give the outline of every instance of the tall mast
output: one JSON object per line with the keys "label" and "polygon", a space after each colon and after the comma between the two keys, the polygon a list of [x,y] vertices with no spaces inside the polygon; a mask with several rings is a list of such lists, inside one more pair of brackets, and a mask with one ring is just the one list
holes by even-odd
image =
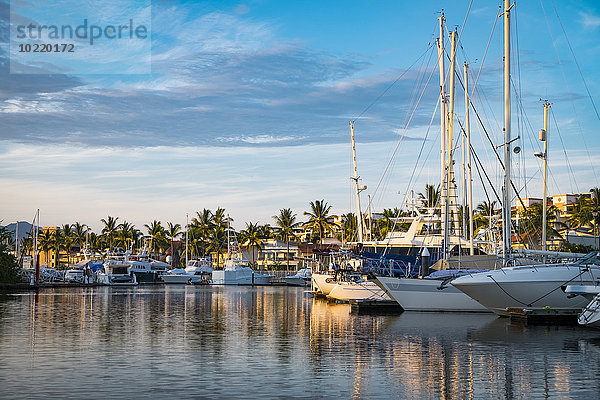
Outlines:
{"label": "tall mast", "polygon": [[[441,228],[444,233],[447,231],[447,213],[446,190],[446,104],[445,61],[444,34],[444,23],[445,19],[443,9],[439,19],[440,32],[438,40],[438,56],[440,79],[440,115],[441,137],[441,211]],[[446,259],[447,238],[444,234],[442,248],[442,255]]]}
{"label": "tall mast", "polygon": [[189,225],[189,214],[186,213],[186,235],[185,240],[186,238],[185,247],[185,262],[186,268],[188,265],[188,243]]}
{"label": "tall mast", "polygon": [[353,160],[354,177],[350,179],[354,180],[356,201],[358,229],[358,242],[361,243],[363,242],[363,219],[361,211],[360,202],[360,196],[359,194],[361,189],[359,186],[359,178],[357,168],[356,149],[355,145],[354,126],[354,122],[350,121],[351,140]]}
{"label": "tall mast", "polygon": [[465,98],[465,125],[467,161],[467,190],[468,194],[467,197],[468,205],[469,239],[469,243],[470,255],[474,255],[474,247],[473,238],[474,234],[473,227],[472,187],[471,153],[470,132],[470,118],[469,120],[470,102],[468,88],[468,65],[465,61],[464,66]]}
{"label": "tall mast", "polygon": [[547,143],[548,121],[548,110],[551,104],[547,101],[545,101],[544,106],[544,127],[542,131],[540,131],[539,140],[543,141],[544,145],[542,157],[543,161],[543,197],[542,230],[542,250],[545,251],[547,250],[547,185],[547,164],[548,154]]}
{"label": "tall mast", "polygon": [[[446,230],[444,233],[445,240],[448,244],[446,248],[450,250],[450,232],[452,228],[457,232],[459,222],[456,213],[456,189],[454,180],[453,163],[454,122],[455,86],[456,62],[456,44],[457,32],[456,29],[451,32],[451,64],[450,73],[448,111],[447,139],[446,143],[447,151],[447,175],[446,182],[447,186],[446,197],[446,215],[447,219]],[[450,222],[450,211],[453,212],[454,218]],[[453,228],[451,222],[455,222]]]}
{"label": "tall mast", "polygon": [[17,219],[15,229],[15,242],[14,253],[15,257],[17,260],[19,259],[18,254],[18,245],[19,241],[18,236],[19,226],[19,222]]}
{"label": "tall mast", "polygon": [[504,0],[504,164],[505,168],[504,181],[503,218],[503,243],[504,265],[508,265],[510,260],[511,248],[511,146],[511,107],[510,84],[510,10],[514,6],[510,4],[510,0]]}
{"label": "tall mast", "polygon": [[34,242],[34,261],[33,259],[35,274],[35,284],[39,283],[40,277],[40,273],[38,259],[38,244],[39,234],[38,236],[39,230],[39,218],[40,216],[39,209],[37,209],[34,227],[35,231]]}

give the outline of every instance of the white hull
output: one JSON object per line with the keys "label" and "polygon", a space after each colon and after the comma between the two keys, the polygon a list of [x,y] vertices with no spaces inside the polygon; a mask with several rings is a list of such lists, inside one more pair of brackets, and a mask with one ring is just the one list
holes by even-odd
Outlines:
{"label": "white hull", "polygon": [[449,285],[445,285],[443,289],[438,289],[443,281],[430,279],[399,278],[391,277],[377,277],[377,281],[387,294],[399,304],[406,311],[456,312],[489,312],[486,308],[469,297],[457,289]]}
{"label": "white hull", "polygon": [[200,279],[201,277],[197,275],[185,274],[163,274],[162,276],[161,274],[161,278],[165,283],[172,284],[186,284],[191,280]]}
{"label": "white hull", "polygon": [[98,283],[110,286],[134,286],[139,285],[137,281],[134,274],[132,276],[126,275],[110,275],[102,272],[98,274]]}
{"label": "white hull", "polygon": [[211,283],[214,285],[263,285],[270,284],[272,275],[264,274],[252,271],[250,268],[242,268],[244,269],[232,270],[213,270]]}
{"label": "white hull", "polygon": [[508,317],[508,308],[516,308],[539,309],[547,308],[580,311],[590,302],[582,296],[577,296],[570,298],[563,292],[562,287],[571,284],[591,284],[600,278],[600,269],[596,266],[590,266],[589,272],[583,272],[578,265],[556,265],[552,266],[521,267],[507,268],[460,277],[452,281],[452,285],[497,314]]}
{"label": "white hull", "polygon": [[377,301],[392,300],[389,296],[385,294],[383,290],[373,282],[367,281],[363,282],[337,282],[327,297],[333,299],[342,301],[357,300],[372,300]]}
{"label": "white hull", "polygon": [[327,274],[313,273],[311,277],[312,286],[314,291],[321,293],[326,296],[330,294],[331,291],[337,283],[334,279],[332,275]]}
{"label": "white hull", "polygon": [[293,276],[287,276],[282,278],[286,284],[286,285],[293,286],[301,286],[305,287],[310,285],[310,278],[305,278]]}
{"label": "white hull", "polygon": [[600,328],[600,294],[597,294],[578,316],[578,323],[589,327]]}

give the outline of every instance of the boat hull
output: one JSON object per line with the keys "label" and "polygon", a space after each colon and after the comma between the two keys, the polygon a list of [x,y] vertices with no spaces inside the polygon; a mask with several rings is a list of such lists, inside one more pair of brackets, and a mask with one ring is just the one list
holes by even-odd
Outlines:
{"label": "boat hull", "polygon": [[290,286],[298,286],[305,287],[310,285],[310,278],[306,278],[293,276],[288,276],[282,278],[285,283]]}
{"label": "boat hull", "polygon": [[592,267],[586,272],[578,266],[563,266],[543,266],[506,268],[460,277],[452,281],[452,285],[498,315],[509,316],[509,308],[546,309],[560,309],[567,311],[579,312],[590,302],[582,296],[568,296],[562,289],[569,284],[591,284],[600,278],[600,272],[598,268]]}
{"label": "boat hull", "polygon": [[597,328],[600,328],[600,294],[596,294],[596,295],[578,316],[578,323],[585,326]]}
{"label": "boat hull", "polygon": [[332,275],[328,274],[314,273],[311,276],[312,287],[315,292],[318,292],[324,295],[329,295],[331,291],[337,283],[334,279]]}
{"label": "boat hull", "polygon": [[327,297],[331,299],[342,301],[359,300],[388,301],[392,299],[378,286],[373,282],[367,281],[365,282],[338,282],[333,288]]}
{"label": "boat hull", "polygon": [[382,289],[406,311],[450,312],[489,312],[489,310],[457,289],[449,285],[444,285],[441,290],[442,281],[430,279],[398,278],[393,277],[377,277],[376,281]]}
{"label": "boat hull", "polygon": [[139,271],[133,271],[136,277],[137,282],[142,283],[152,283],[159,282],[161,281],[159,272]]}
{"label": "boat hull", "polygon": [[162,281],[168,284],[186,284],[191,281],[190,280],[198,279],[201,277],[197,276],[184,274],[163,274],[161,277]]}
{"label": "boat hull", "polygon": [[270,275],[249,271],[243,271],[235,270],[231,271],[227,270],[215,270],[212,274],[212,279],[211,283],[214,285],[266,285],[271,283],[272,276]]}

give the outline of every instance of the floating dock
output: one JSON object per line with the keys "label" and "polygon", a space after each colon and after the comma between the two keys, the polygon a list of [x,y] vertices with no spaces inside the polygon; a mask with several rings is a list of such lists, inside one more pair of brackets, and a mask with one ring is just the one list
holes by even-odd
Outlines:
{"label": "floating dock", "polygon": [[396,301],[390,300],[348,300],[351,307],[351,312],[358,314],[399,314],[405,311]]}
{"label": "floating dock", "polygon": [[579,312],[571,309],[567,310],[546,308],[542,309],[514,308],[509,308],[508,310],[511,322],[524,324],[539,325],[577,325],[577,319]]}

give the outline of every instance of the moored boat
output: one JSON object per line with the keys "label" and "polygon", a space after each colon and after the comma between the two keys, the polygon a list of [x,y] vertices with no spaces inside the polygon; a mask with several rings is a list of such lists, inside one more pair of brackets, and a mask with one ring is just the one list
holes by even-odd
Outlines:
{"label": "moored boat", "polygon": [[213,270],[211,261],[207,259],[199,259],[195,260],[189,260],[185,269],[171,269],[161,275],[161,279],[166,283],[175,283],[179,284],[209,282],[212,276]]}
{"label": "moored boat", "polygon": [[579,312],[590,302],[583,297],[568,295],[562,289],[568,285],[596,285],[600,277],[600,259],[597,252],[593,252],[573,263],[553,264],[529,266],[507,267],[491,271],[459,277],[452,281],[452,285],[498,315],[509,316],[508,308],[547,309],[559,309],[567,311]]}
{"label": "moored boat", "polygon": [[287,285],[292,286],[303,286],[305,287],[310,285],[311,279],[311,272],[310,268],[299,269],[294,275],[285,276],[282,278]]}

